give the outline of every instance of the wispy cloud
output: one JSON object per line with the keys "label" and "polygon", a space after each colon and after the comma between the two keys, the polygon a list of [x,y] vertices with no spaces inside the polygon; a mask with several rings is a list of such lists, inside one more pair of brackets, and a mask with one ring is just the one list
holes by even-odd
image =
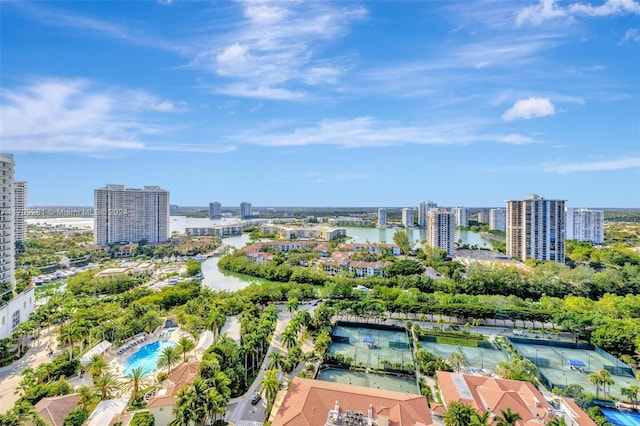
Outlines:
{"label": "wispy cloud", "polygon": [[78,13],[43,5],[39,3],[27,2],[16,2],[12,3],[4,3],[3,7],[13,6],[19,8],[34,19],[45,25],[83,30],[101,34],[108,37],[125,41],[136,45],[165,50],[184,55],[193,51],[189,43],[180,43],[173,40],[165,39],[156,35],[145,32],[140,29]]}
{"label": "wispy cloud", "polygon": [[292,128],[294,130],[260,129],[238,133],[229,137],[232,143],[243,143],[276,147],[320,145],[332,145],[347,148],[386,147],[410,144],[449,145],[457,145],[481,142],[491,142],[513,144],[537,143],[534,139],[518,134],[499,134],[484,132],[482,123],[469,117],[462,119],[448,119],[426,125],[411,126],[378,120],[367,116],[341,120],[323,120],[312,126]]}
{"label": "wispy cloud", "polygon": [[551,101],[547,98],[530,97],[527,99],[522,99],[517,101],[512,107],[505,111],[501,118],[505,121],[511,121],[521,119],[529,119],[537,117],[541,117],[555,114],[555,108]]}
{"label": "wispy cloud", "polygon": [[599,5],[595,5],[577,2],[572,4],[558,5],[556,0],[540,0],[539,4],[525,7],[518,12],[516,18],[516,24],[520,26],[529,23],[533,25],[538,25],[550,19],[563,18],[570,18],[576,16],[600,17],[604,16],[619,15],[640,14],[640,4],[633,0],[608,0]]}
{"label": "wispy cloud", "polygon": [[348,33],[350,25],[366,16],[366,10],[360,7],[336,8],[330,3],[308,3],[302,4],[297,2],[265,3],[247,1],[242,3],[243,17],[236,29],[217,37],[223,42],[217,42],[215,46],[202,50],[191,63],[192,67],[202,68],[228,80],[229,83],[218,88],[217,92],[234,96],[281,100],[296,100],[307,95],[303,87],[336,83],[346,68],[338,62],[329,62],[318,54],[326,44]]}
{"label": "wispy cloud", "polygon": [[562,164],[546,164],[541,167],[546,172],[565,174],[577,172],[611,171],[636,168],[640,168],[640,157],[629,157],[616,160],[576,163]]}
{"label": "wispy cloud", "polygon": [[625,35],[622,39],[617,45],[621,45],[627,42],[640,42],[640,31],[637,29],[629,29],[625,34]]}
{"label": "wispy cloud", "polygon": [[56,79],[46,78],[32,81],[29,85],[16,89],[3,88],[0,92],[0,137],[4,149],[12,151],[61,152],[82,152],[86,153],[113,150],[138,150],[142,149],[172,151],[185,150],[203,152],[225,152],[232,148],[207,145],[145,143],[144,139],[158,135],[167,128],[157,125],[152,117],[159,113],[174,113],[188,110],[185,104],[162,99],[146,92],[110,87],[101,87],[98,83],[84,79]]}

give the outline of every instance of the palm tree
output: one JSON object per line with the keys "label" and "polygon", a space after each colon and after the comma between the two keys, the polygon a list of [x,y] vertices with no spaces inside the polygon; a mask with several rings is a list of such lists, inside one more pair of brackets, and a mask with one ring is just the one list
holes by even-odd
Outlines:
{"label": "palm tree", "polygon": [[640,387],[636,385],[632,385],[627,388],[622,388],[621,391],[622,395],[628,397],[634,409],[635,409],[637,404],[638,404],[638,396],[640,393]]}
{"label": "palm tree", "polygon": [[222,327],[226,322],[226,317],[220,310],[216,308],[211,310],[207,319],[207,327],[213,332],[214,340],[214,345],[217,341],[217,337],[219,332]]}
{"label": "palm tree", "polygon": [[213,376],[207,379],[209,384],[211,388],[216,390],[221,397],[223,402],[222,403],[224,406],[229,401],[231,394],[231,390],[229,387],[232,383],[228,376],[222,371],[217,371]]}
{"label": "palm tree", "polygon": [[476,410],[469,406],[460,402],[454,401],[449,406],[446,411],[443,419],[445,426],[469,426],[471,423],[473,418],[477,416]]}
{"label": "palm tree", "polygon": [[296,297],[292,297],[287,300],[286,305],[287,310],[290,312],[292,319],[293,317],[293,312],[295,312],[299,307],[299,302],[297,298]]}
{"label": "palm tree", "polygon": [[103,355],[99,354],[93,354],[88,364],[86,365],[85,370],[93,377],[99,376],[110,369],[110,367],[107,363]]}
{"label": "palm tree", "polygon": [[160,369],[167,368],[169,373],[171,372],[171,368],[176,365],[180,363],[180,354],[174,346],[166,346],[158,357],[157,365]]}
{"label": "palm tree", "polygon": [[468,365],[468,361],[465,356],[461,351],[456,351],[452,353],[451,352],[449,359],[450,364],[454,367],[457,373],[459,373],[461,368],[461,367],[466,366]]}
{"label": "palm tree", "polygon": [[131,390],[131,401],[136,401],[138,393],[141,387],[143,387],[150,373],[149,370],[144,369],[141,365],[131,370],[131,372],[125,376],[127,382],[124,387],[124,390]]}
{"label": "palm tree", "polygon": [[270,360],[269,364],[269,368],[273,369],[274,368],[282,368],[286,358],[285,355],[280,352],[281,351],[276,350],[269,355]]}
{"label": "palm tree", "polygon": [[599,398],[600,385],[602,384],[601,377],[596,372],[589,374],[588,378],[589,382],[595,386],[596,388],[596,398]]}
{"label": "palm tree", "polygon": [[616,383],[614,381],[611,376],[611,375],[607,370],[603,369],[602,369],[597,372],[597,373],[601,380],[601,384],[603,385],[603,389],[605,394],[605,398],[609,396],[610,386]]}
{"label": "palm tree", "polygon": [[266,417],[270,411],[271,406],[280,388],[280,383],[277,377],[278,370],[274,369],[266,371],[263,379],[260,386],[260,393],[264,394],[265,398],[267,401],[267,409],[265,412]]}
{"label": "palm tree", "polygon": [[568,426],[566,422],[564,417],[553,417],[553,419],[548,422],[547,425],[550,426]]}
{"label": "palm tree", "polygon": [[179,339],[177,346],[177,351],[182,354],[183,358],[183,362],[185,362],[186,364],[187,358],[187,354],[192,350],[195,348],[195,343],[189,337],[185,336],[184,336]]}
{"label": "palm tree", "polygon": [[284,346],[288,349],[290,349],[295,346],[297,342],[296,339],[296,335],[294,330],[288,327],[282,332],[281,336],[281,340]]}
{"label": "palm tree", "polygon": [[101,400],[105,400],[110,398],[113,393],[117,392],[122,389],[122,384],[118,376],[110,372],[106,372],[102,375],[94,378],[94,384],[93,388],[96,392],[100,394]]}
{"label": "palm tree", "polygon": [[472,418],[471,426],[488,426],[489,424],[490,417],[491,413],[489,411],[485,411],[481,413],[482,414],[476,412]]}
{"label": "palm tree", "polygon": [[82,410],[87,411],[87,405],[91,403],[92,400],[95,395],[92,389],[87,386],[81,386],[77,391],[80,397],[78,403]]}
{"label": "palm tree", "polygon": [[59,335],[58,337],[63,347],[69,344],[69,350],[70,354],[69,358],[70,362],[73,358],[73,345],[80,337],[80,330],[72,324],[67,325],[59,327]]}
{"label": "palm tree", "polygon": [[188,392],[186,385],[185,387],[181,388],[177,395],[177,400],[173,410],[174,418],[169,425],[173,426],[191,426],[192,422],[193,414],[191,403],[191,397]]}
{"label": "palm tree", "polygon": [[518,420],[522,420],[522,416],[518,413],[512,411],[510,407],[505,410],[500,410],[500,415],[495,416],[495,426],[515,426]]}

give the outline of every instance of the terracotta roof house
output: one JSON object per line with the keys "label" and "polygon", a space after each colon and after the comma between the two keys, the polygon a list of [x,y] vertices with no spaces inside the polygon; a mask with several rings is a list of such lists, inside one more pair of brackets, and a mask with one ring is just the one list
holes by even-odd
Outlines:
{"label": "terracotta roof house", "polygon": [[[440,386],[440,391],[443,398],[445,408],[451,403],[455,401],[468,405],[480,412],[490,411],[492,419],[508,408],[520,415],[522,420],[517,422],[517,426],[535,426],[545,424],[556,416],[565,417],[565,421],[573,418],[566,418],[563,412],[555,412],[551,405],[534,385],[528,382],[501,379],[490,377],[469,375],[437,371],[436,375]],[[433,415],[443,415],[445,410],[438,406],[433,406]],[[592,426],[592,423],[567,423],[571,425]],[[582,411],[583,417],[588,417]],[[574,407],[581,411],[579,407]]]}
{"label": "terracotta roof house", "polygon": [[80,398],[80,394],[70,394],[68,395],[58,396],[41,399],[35,406],[35,408],[40,417],[50,425],[55,426],[62,426],[69,412],[78,406]]}
{"label": "terracotta roof house", "polygon": [[296,377],[293,381],[273,420],[272,426],[326,426],[350,424],[367,424],[373,426],[427,426],[432,424],[427,402],[424,396],[392,391],[383,390]]}
{"label": "terracotta roof house", "polygon": [[169,386],[158,391],[155,395],[150,398],[146,408],[154,417],[156,426],[167,426],[173,419],[173,409],[176,402],[176,396],[181,388],[192,381],[197,377],[199,361],[184,363],[172,370],[167,379]]}

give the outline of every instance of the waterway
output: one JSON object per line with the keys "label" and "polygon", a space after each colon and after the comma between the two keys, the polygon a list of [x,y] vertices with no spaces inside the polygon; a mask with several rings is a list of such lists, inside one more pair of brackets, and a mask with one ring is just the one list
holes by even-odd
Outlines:
{"label": "waterway", "polygon": [[[218,270],[218,257],[212,257],[203,262],[202,271],[204,276],[203,284],[212,289],[234,291],[244,288],[254,282],[265,283],[270,281],[241,274]],[[393,242],[393,236],[399,229],[389,228],[382,229],[355,227],[346,227],[347,236],[350,237],[350,241],[358,243],[369,243]],[[183,233],[186,227],[202,227],[233,223],[238,219],[227,218],[219,219],[197,218],[190,218],[182,216],[171,216],[170,228],[172,232]],[[28,224],[42,223],[70,227],[93,228],[93,218],[43,218],[41,219],[27,219]],[[491,239],[470,231],[455,231],[455,241],[462,240],[462,244],[476,245],[480,247],[491,247]],[[235,248],[242,248],[250,241],[248,233],[224,238],[223,243]],[[427,238],[426,229],[407,229],[411,243],[418,245]]]}

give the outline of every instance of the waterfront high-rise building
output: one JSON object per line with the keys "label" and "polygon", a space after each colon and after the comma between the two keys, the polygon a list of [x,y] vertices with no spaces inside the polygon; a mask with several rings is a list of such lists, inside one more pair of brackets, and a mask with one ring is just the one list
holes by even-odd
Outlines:
{"label": "waterfront high-rise building", "polygon": [[[10,285],[0,289],[0,339],[9,338],[18,326],[27,320],[34,310],[35,298],[34,294],[35,286],[31,285],[19,290],[15,286],[15,260],[14,215],[16,210],[15,201],[16,192],[14,178],[15,163],[12,154],[0,154],[0,283]],[[24,211],[18,213],[24,214]]]}
{"label": "waterfront high-rise building", "polygon": [[220,218],[222,214],[222,206],[220,202],[213,202],[209,204],[209,218]]}
{"label": "waterfront high-rise building", "polygon": [[24,242],[26,237],[26,231],[25,218],[27,207],[27,182],[21,181],[15,181],[14,184],[14,240],[17,241]]}
{"label": "waterfront high-rise building", "polygon": [[495,209],[490,209],[489,214],[489,230],[496,230],[506,232],[506,208],[493,208]]}
{"label": "waterfront high-rise building", "polygon": [[574,240],[584,242],[590,242],[593,244],[604,244],[604,211],[600,210],[580,208],[566,208],[566,227],[565,240]]}
{"label": "waterfront high-rise building", "polygon": [[534,194],[526,196],[524,200],[506,200],[506,249],[508,255],[522,259],[534,259],[544,261],[553,261],[564,264],[565,258],[565,200],[549,200]]}
{"label": "waterfront high-rise building", "polygon": [[101,245],[122,242],[135,242],[160,243],[168,241],[170,232],[169,223],[169,192],[157,186],[146,186],[142,189],[126,188],[122,185],[107,184],[104,188],[94,189],[94,244]]}
{"label": "waterfront high-rise building", "polygon": [[453,254],[454,250],[455,226],[455,219],[453,213],[444,209],[431,209],[428,214],[427,229],[427,245],[440,248],[446,250],[447,254]]}
{"label": "waterfront high-rise building", "polygon": [[12,154],[0,154],[0,283],[8,283],[13,284],[14,280],[14,251],[15,247],[14,240],[14,199],[15,195],[14,188],[14,167],[15,165]]}
{"label": "waterfront high-rise building", "polygon": [[454,228],[457,228],[459,226],[464,227],[468,227],[468,209],[463,207],[455,207],[450,209],[454,217]]}
{"label": "waterfront high-rise building", "polygon": [[379,208],[378,211],[378,227],[385,227],[387,224],[387,210],[384,208]]}
{"label": "waterfront high-rise building", "polygon": [[485,211],[479,211],[477,214],[477,222],[480,223],[484,224],[488,224],[490,220],[489,213]]}
{"label": "waterfront high-rise building", "polygon": [[426,228],[427,224],[428,212],[432,209],[437,208],[437,204],[434,202],[428,200],[421,203],[418,207],[418,227],[422,228]]}
{"label": "waterfront high-rise building", "polygon": [[402,225],[406,228],[413,228],[414,226],[414,209],[412,208],[403,208],[402,211]]}
{"label": "waterfront high-rise building", "polygon": [[241,219],[250,218],[252,217],[252,207],[251,203],[247,202],[241,202],[240,207],[240,217]]}

